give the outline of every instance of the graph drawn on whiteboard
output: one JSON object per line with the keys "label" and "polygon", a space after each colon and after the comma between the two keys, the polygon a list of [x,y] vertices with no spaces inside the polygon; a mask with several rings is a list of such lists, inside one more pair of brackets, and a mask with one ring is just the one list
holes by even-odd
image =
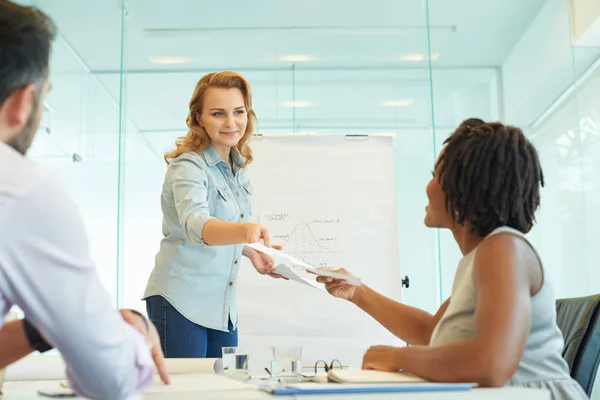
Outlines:
{"label": "graph drawn on whiteboard", "polygon": [[322,218],[312,218],[304,216],[296,216],[291,213],[262,213],[260,217],[261,223],[268,227],[273,243],[282,245],[285,252],[302,261],[316,267],[325,268],[332,267],[340,251],[341,239],[343,233],[342,222],[337,216],[326,216]]}

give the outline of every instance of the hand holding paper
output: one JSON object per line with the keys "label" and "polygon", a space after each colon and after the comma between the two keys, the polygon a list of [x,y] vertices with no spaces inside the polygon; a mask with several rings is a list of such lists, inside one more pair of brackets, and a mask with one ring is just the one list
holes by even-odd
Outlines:
{"label": "hand holding paper", "polygon": [[[341,274],[334,271],[325,270],[314,267],[283,252],[274,248],[268,247],[259,242],[246,245],[260,252],[270,255],[274,260],[277,267],[276,272],[289,279],[306,281],[310,280],[310,275],[318,275],[322,277],[328,277],[339,280],[343,280],[347,284],[354,286],[360,286],[361,282],[359,278],[353,276],[348,274]],[[306,283],[312,286],[318,287],[312,279],[312,283]],[[319,282],[325,282],[318,279],[316,280]],[[282,269],[281,265],[287,267]]]}
{"label": "hand holding paper", "polygon": [[317,277],[317,282],[325,283],[325,287],[328,292],[335,297],[350,301],[353,299],[358,285],[353,285],[351,282],[352,279],[357,279],[344,269],[339,269],[331,272],[327,271],[330,274]]}
{"label": "hand holding paper", "polygon": [[[250,260],[253,266],[259,274],[268,275],[274,278],[278,278],[289,279],[284,277],[276,272],[276,266],[275,261],[272,256],[264,252],[260,252],[255,250],[251,248],[244,248],[243,254]],[[281,246],[277,245],[274,245],[271,247],[277,250],[281,250]]]}

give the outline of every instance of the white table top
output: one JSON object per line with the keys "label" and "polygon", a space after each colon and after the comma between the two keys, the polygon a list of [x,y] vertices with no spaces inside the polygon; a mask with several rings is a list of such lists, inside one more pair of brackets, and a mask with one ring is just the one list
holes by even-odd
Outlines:
{"label": "white table top", "polygon": [[[273,396],[260,390],[256,386],[235,381],[220,375],[210,374],[183,374],[171,376],[171,385],[166,386],[156,379],[154,385],[137,399],[176,399],[180,400],[193,399],[255,400],[266,399],[302,399],[313,400],[318,399],[337,400],[346,399],[350,397],[354,400],[379,399],[422,400],[446,399],[450,400],[461,399],[502,400],[508,399],[513,400],[521,399],[532,400],[550,400],[550,392],[545,390],[522,388],[483,388],[457,392],[401,393],[357,394],[283,396]],[[2,400],[13,400],[48,399],[37,394],[37,390],[54,390],[59,388],[59,381],[9,381],[4,383]]]}

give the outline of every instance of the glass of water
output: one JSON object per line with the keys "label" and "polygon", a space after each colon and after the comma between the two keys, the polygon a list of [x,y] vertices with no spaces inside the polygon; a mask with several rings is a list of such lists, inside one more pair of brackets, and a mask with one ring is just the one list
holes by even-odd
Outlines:
{"label": "glass of water", "polygon": [[273,346],[272,350],[271,371],[274,377],[286,380],[302,380],[302,346],[293,346]]}
{"label": "glass of water", "polygon": [[249,349],[244,347],[222,347],[223,374],[233,377],[237,377],[243,379],[247,378],[249,375]]}

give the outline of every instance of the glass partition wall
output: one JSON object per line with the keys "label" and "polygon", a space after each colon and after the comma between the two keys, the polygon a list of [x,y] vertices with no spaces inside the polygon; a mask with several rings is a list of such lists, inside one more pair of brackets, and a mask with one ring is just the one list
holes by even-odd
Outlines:
{"label": "glass partition wall", "polygon": [[529,235],[540,251],[559,298],[600,292],[600,270],[594,266],[593,238],[599,237],[600,121],[600,40],[595,32],[600,22],[600,7],[578,0],[495,0],[485,1],[386,0],[354,1],[351,8],[343,0],[321,1],[233,0],[226,9],[213,2],[176,0],[120,0],[97,2],[86,0],[29,0],[21,2],[38,6],[56,20],[59,30],[52,57],[53,90],[44,107],[43,123],[30,155],[58,173],[75,198],[87,226],[93,259],[116,305],[144,309],[141,298],[161,236],[160,192],[166,166],[162,155],[186,130],[185,121],[189,100],[197,80],[207,72],[229,69],[242,73],[252,84],[261,135],[392,135],[394,139],[399,259],[398,272],[410,277],[410,288],[404,290],[404,302],[433,312],[450,293],[455,268],[461,256],[449,232],[424,228],[425,189],[434,162],[444,140],[464,118],[474,117],[514,124],[522,128],[538,147],[546,177],[537,225]]}

